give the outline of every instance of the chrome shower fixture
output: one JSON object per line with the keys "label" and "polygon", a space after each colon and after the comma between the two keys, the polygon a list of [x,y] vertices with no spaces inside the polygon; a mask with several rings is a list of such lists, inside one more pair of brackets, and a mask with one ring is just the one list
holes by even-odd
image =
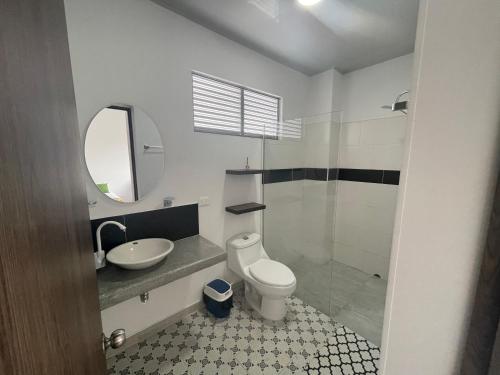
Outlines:
{"label": "chrome shower fixture", "polygon": [[406,114],[407,114],[408,101],[400,101],[401,97],[410,93],[409,92],[408,90],[401,92],[396,98],[395,101],[392,105],[392,111],[400,111]]}
{"label": "chrome shower fixture", "polygon": [[401,101],[401,97],[410,93],[406,90],[399,94],[396,98],[392,105],[385,105],[380,108],[389,109],[393,111],[399,111],[405,114],[407,114],[408,101]]}

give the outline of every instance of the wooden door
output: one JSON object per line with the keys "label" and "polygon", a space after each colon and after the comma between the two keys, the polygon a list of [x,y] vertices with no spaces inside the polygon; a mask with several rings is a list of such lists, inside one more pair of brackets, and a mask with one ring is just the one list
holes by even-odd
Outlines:
{"label": "wooden door", "polygon": [[81,166],[81,151],[70,62],[63,0],[0,0],[0,375],[75,375],[86,374],[99,375],[105,373],[105,361],[100,342],[101,327],[96,278],[93,262],[89,218]]}

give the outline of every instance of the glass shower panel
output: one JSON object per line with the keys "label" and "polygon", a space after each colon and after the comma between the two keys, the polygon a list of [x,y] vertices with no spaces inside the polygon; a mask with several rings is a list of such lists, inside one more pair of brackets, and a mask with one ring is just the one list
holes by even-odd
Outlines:
{"label": "glass shower panel", "polygon": [[[398,190],[399,174],[404,152],[404,143],[407,120],[406,116],[393,116],[389,117],[342,123],[341,130],[338,165],[342,177],[337,183],[338,187],[336,199],[331,294],[332,316],[334,320],[352,329],[375,344],[380,346],[382,330],[389,263]],[[355,173],[341,173],[355,170]]]}
{"label": "glass shower panel", "polygon": [[263,216],[263,234],[264,246],[271,257],[289,266],[297,277],[297,288],[295,295],[306,303],[327,314],[331,314],[331,296],[334,219],[336,185],[336,162],[341,119],[341,112],[335,112],[296,119],[280,124],[280,135],[274,139],[266,138],[264,142],[264,162],[263,189],[264,201],[267,207]]}
{"label": "glass shower panel", "polygon": [[297,277],[296,296],[309,305],[331,316],[333,320],[350,328],[375,344],[380,346],[395,211],[406,128],[406,116],[395,116],[352,122],[341,122],[341,111],[306,117],[279,125],[278,136],[264,138],[263,198],[267,207],[263,215],[263,239],[265,248],[271,257],[289,266]]}

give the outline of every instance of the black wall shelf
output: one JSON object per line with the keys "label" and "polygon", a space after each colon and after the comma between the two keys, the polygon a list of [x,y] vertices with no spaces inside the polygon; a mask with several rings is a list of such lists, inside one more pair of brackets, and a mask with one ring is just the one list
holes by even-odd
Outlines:
{"label": "black wall shelf", "polygon": [[244,175],[259,174],[263,173],[263,170],[255,169],[232,169],[230,170],[226,170],[226,174],[235,175]]}
{"label": "black wall shelf", "polygon": [[266,207],[266,205],[258,203],[253,202],[249,202],[251,203],[248,203],[226,207],[225,210],[230,213],[238,215],[255,211],[264,210]]}

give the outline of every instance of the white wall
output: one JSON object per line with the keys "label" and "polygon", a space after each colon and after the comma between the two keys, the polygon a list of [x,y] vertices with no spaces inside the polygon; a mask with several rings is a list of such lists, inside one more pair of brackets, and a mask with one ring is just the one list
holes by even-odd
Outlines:
{"label": "white wall", "polygon": [[369,120],[380,117],[385,118],[391,116],[397,116],[399,113],[393,113],[389,110],[380,107],[384,105],[390,105],[398,94],[410,88],[412,72],[413,53],[403,56],[355,71],[344,75],[344,81],[345,100],[343,109],[344,111],[344,122]]}
{"label": "white wall", "polygon": [[[123,205],[102,197],[87,175],[87,189],[89,200],[96,200],[98,205],[90,210],[91,218],[109,216],[160,208],[164,197],[173,196],[177,205],[196,201],[204,196],[209,198],[211,205],[199,208],[200,234],[225,249],[225,239],[241,231],[260,231],[260,214],[234,215],[225,212],[224,206],[261,200],[261,177],[247,176],[225,176],[225,169],[244,167],[247,155],[252,167],[260,167],[262,163],[262,141],[255,139],[193,132],[191,70],[197,70],[281,96],[283,100],[283,114],[285,119],[299,117],[303,112],[309,77],[275,62],[181,17],[149,1],[129,0],[65,0],[71,58],[79,122],[82,136],[91,118],[102,108],[114,103],[124,103],[139,107],[150,116],[157,125],[163,141],[165,153],[165,174],[154,191],[138,203]],[[175,283],[177,289],[167,286],[162,290],[161,297],[147,307],[138,305],[136,299],[125,302],[102,314],[105,330],[115,329],[122,325],[130,329],[129,335],[140,328],[133,315],[144,312],[143,328],[184,308],[201,296],[201,288],[208,276],[198,272]],[[178,298],[178,290],[193,290],[188,302]],[[215,278],[221,272],[213,272]]]}
{"label": "white wall", "polygon": [[398,208],[389,282],[389,295],[386,307],[381,366],[383,375],[445,375],[458,374],[461,360],[491,206],[491,199],[498,169],[499,144],[500,62],[499,24],[500,4],[497,0],[445,0],[437,1],[423,0],[420,4],[420,15],[417,34],[416,65],[410,113],[409,155],[405,161]]}
{"label": "white wall", "polygon": [[[268,184],[264,185],[264,195],[267,208],[264,214],[264,236],[265,246],[270,256],[283,262],[293,268],[305,259],[310,262],[322,264],[331,260],[331,251],[335,181],[326,182],[322,181],[302,180]],[[311,77],[306,91],[307,95],[304,113],[302,117],[303,131],[301,140],[265,140],[265,169],[296,168],[324,168],[335,167],[338,136],[341,113],[334,111],[336,100],[340,100],[339,90],[341,75],[333,69],[324,72]],[[299,284],[303,281],[299,279]]]}
{"label": "white wall", "polygon": [[[361,121],[343,122],[340,144],[339,161],[339,168],[371,169],[396,170],[401,170],[404,151],[404,143],[407,125],[407,116],[400,114],[396,117],[392,117],[394,112],[388,111],[388,117]],[[376,87],[371,91],[376,92]]]}
{"label": "white wall", "polygon": [[[304,135],[301,142],[283,141],[267,141],[265,146],[266,168],[316,167],[400,170],[403,157],[407,118],[402,114],[379,108],[383,105],[392,103],[397,95],[410,87],[413,55],[408,55],[343,75],[332,69],[311,77],[306,101]],[[301,256],[316,262],[325,262],[333,256],[335,260],[362,270],[370,274],[379,274],[387,280],[396,202],[398,186],[345,181],[331,182],[304,181],[273,184],[264,186],[268,209],[265,214],[266,244],[270,251],[287,264],[299,262]],[[341,114],[335,111],[329,118],[326,114],[339,109],[344,111],[342,128],[338,129]],[[335,213],[330,207],[336,199]],[[332,242],[332,225],[336,233]]]}
{"label": "white wall", "polygon": [[[390,110],[379,108],[383,105],[391,104],[399,93],[410,88],[413,55],[411,54],[343,75],[343,83],[344,96],[342,106],[344,113],[339,142],[338,168],[392,170],[400,170],[405,150],[404,143],[407,125],[407,117],[399,112],[395,113]],[[346,181],[338,181],[337,201],[335,215],[334,257],[336,261],[355,267],[369,274],[378,274],[387,280],[389,269],[389,263],[398,186],[393,185]]]}
{"label": "white wall", "polygon": [[[265,154],[264,167],[268,169],[296,168],[305,166],[312,167],[322,167],[335,166],[336,158],[336,151],[332,152],[328,145],[330,141],[328,137],[337,135],[336,131],[330,132],[330,123],[339,123],[341,119],[340,106],[343,98],[342,75],[333,68],[322,73],[309,77],[307,85],[302,88],[305,98],[302,109],[298,117],[303,123],[303,136],[300,140],[294,139],[281,139],[277,141],[265,140]],[[335,161],[328,161],[328,155],[332,155]],[[316,149],[317,144],[321,149]]]}
{"label": "white wall", "polygon": [[158,208],[165,196],[175,196],[177,204],[196,201],[202,196],[209,196],[210,206],[200,208],[200,233],[222,247],[229,236],[242,230],[260,230],[260,214],[236,216],[224,213],[225,205],[260,199],[260,181],[253,177],[225,177],[225,169],[243,167],[247,155],[252,166],[260,167],[262,160],[261,140],[193,132],[192,107],[191,70],[198,70],[282,96],[284,104],[284,118],[292,118],[301,115],[304,107],[305,89],[309,81],[308,77],[251,51],[149,1],[127,0],[94,0],[88,1],[66,0],[66,8],[70,48],[79,121],[82,134],[91,118],[99,109],[112,103],[127,103],[141,108],[157,123],[165,148],[166,172],[158,187],[145,199],[134,205],[121,205],[102,198],[88,178],[87,183],[88,198],[99,202],[91,211],[92,218]]}
{"label": "white wall", "polygon": [[334,260],[361,270],[370,275],[379,274],[384,280],[388,278],[392,237],[394,222],[394,215],[399,187],[395,185],[389,185],[347,181],[338,181],[338,186],[336,212],[333,256]]}
{"label": "white wall", "polygon": [[333,88],[334,72],[336,72],[333,68],[324,72],[315,75],[310,78],[310,84],[307,93],[306,101],[307,105],[305,110],[304,117],[313,116],[328,113],[332,111],[333,99]]}

